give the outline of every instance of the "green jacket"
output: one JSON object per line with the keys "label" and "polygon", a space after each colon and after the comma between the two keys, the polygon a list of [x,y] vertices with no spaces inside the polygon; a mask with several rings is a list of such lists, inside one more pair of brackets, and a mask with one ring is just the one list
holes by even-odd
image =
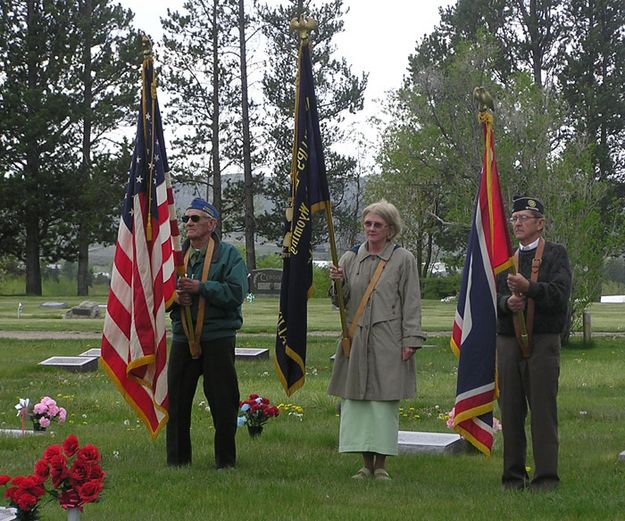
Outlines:
{"label": "green jacket", "polygon": [[[237,330],[241,328],[243,322],[241,306],[248,290],[247,280],[248,274],[244,261],[238,251],[232,245],[216,240],[215,250],[209,271],[208,280],[200,285],[200,293],[206,300],[201,340],[206,341],[218,338],[235,336]],[[175,303],[171,311],[173,342],[187,342],[181,320],[181,308]],[[191,276],[195,279],[201,279],[204,256],[192,256],[189,261],[187,276]],[[194,295],[191,309],[194,325],[196,320],[198,311],[199,297]],[[183,246],[183,253],[189,246],[187,241]]]}

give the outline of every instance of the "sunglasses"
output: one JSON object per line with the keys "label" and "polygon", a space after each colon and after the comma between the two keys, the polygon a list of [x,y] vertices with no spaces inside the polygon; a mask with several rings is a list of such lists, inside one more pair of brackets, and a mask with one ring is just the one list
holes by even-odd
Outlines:
{"label": "sunglasses", "polygon": [[197,223],[198,222],[205,217],[197,215],[193,215],[189,216],[190,215],[186,215],[182,216],[182,221],[183,223],[187,223],[190,219],[193,223]]}

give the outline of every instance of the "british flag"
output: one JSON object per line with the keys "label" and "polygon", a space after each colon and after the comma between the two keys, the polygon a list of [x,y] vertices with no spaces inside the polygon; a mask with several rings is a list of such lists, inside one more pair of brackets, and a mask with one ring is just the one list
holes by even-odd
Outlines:
{"label": "british flag", "polygon": [[101,365],[122,394],[146,426],[154,439],[168,420],[166,318],[166,310],[173,301],[175,293],[176,273],[182,266],[176,213],[165,148],[152,59],[149,55],[144,61],[142,71],[142,92],[134,151],[129,172],[129,179],[120,221],[101,347]]}
{"label": "british flag", "polygon": [[490,454],[493,442],[493,409],[496,396],[496,337],[497,303],[495,278],[497,274],[510,267],[512,250],[501,193],[494,150],[494,137],[492,127],[492,114],[481,113],[480,118],[483,126],[485,142],[480,186],[468,243],[462,281],[452,333],[451,346],[458,359],[457,389],[454,410],[454,429],[483,453]]}

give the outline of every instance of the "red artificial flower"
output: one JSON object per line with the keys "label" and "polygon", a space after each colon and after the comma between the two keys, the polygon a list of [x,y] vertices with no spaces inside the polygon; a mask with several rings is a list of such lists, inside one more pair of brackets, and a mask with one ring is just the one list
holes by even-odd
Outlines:
{"label": "red artificial flower", "polygon": [[62,455],[63,453],[63,448],[59,445],[49,445],[45,450],[43,454],[43,458],[49,461],[50,461],[53,456]]}
{"label": "red artificial flower", "polygon": [[252,400],[254,400],[258,398],[259,396],[258,394],[254,393],[253,393],[249,395],[249,399]]}
{"label": "red artificial flower", "polygon": [[51,458],[50,463],[50,475],[52,479],[52,484],[54,488],[58,488],[62,485],[64,480],[69,476],[69,471],[67,467],[67,463],[65,457],[61,455],[56,455]]}
{"label": "red artificial flower", "polygon": [[19,496],[14,502],[20,510],[27,512],[33,509],[37,504],[38,498],[31,494],[27,492],[23,491]]}
{"label": "red artificial flower", "polygon": [[78,450],[79,446],[78,439],[74,434],[70,434],[63,443],[63,449],[67,457],[71,457],[75,455]]}
{"label": "red artificial flower", "polygon": [[35,475],[41,479],[41,481],[46,481],[50,474],[50,466],[48,461],[44,459],[40,459],[35,463],[34,471]]}
{"label": "red artificial flower", "polygon": [[93,479],[85,483],[85,484],[78,488],[78,493],[81,499],[84,503],[88,503],[96,501],[103,487],[101,481]]}
{"label": "red artificial flower", "polygon": [[77,507],[82,510],[81,498],[76,490],[72,488],[67,490],[63,490],[59,496],[59,503],[63,509],[75,508]]}
{"label": "red artificial flower", "polygon": [[106,474],[102,471],[102,469],[99,464],[93,464],[91,467],[91,471],[89,477],[91,480],[95,479],[103,482],[105,478]]}
{"label": "red artificial flower", "polygon": [[11,480],[10,476],[6,475],[0,475],[0,486],[4,486],[5,485]]}
{"label": "red artificial flower", "polygon": [[80,459],[76,459],[72,465],[69,476],[72,486],[75,487],[84,483],[89,480],[91,472],[92,462],[85,460]]}
{"label": "red artificial flower", "polygon": [[95,446],[91,445],[85,445],[84,447],[80,448],[77,454],[77,458],[89,461],[95,462],[99,462],[101,458],[100,452]]}

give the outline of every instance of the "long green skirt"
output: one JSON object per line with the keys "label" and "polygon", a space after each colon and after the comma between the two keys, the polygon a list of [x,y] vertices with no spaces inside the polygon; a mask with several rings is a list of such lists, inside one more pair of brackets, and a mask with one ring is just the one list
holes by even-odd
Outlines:
{"label": "long green skirt", "polygon": [[372,452],[387,455],[398,455],[399,405],[399,401],[375,401],[342,399],[341,406],[339,444],[339,452]]}

